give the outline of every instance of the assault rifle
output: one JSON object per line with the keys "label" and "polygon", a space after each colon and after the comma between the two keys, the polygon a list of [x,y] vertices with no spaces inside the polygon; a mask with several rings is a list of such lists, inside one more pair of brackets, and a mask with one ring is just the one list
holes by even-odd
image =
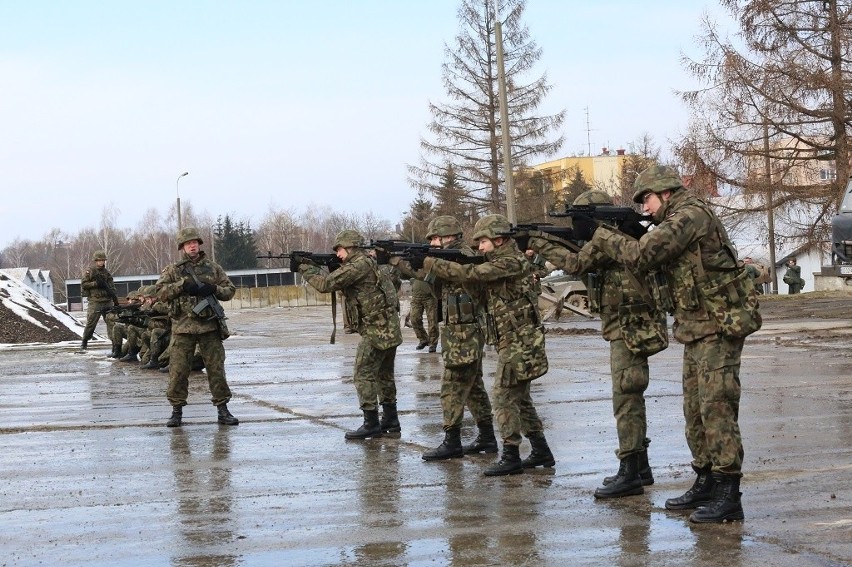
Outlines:
{"label": "assault rifle", "polygon": [[291,271],[295,271],[292,266],[302,264],[309,264],[327,267],[330,272],[334,271],[342,265],[341,261],[335,254],[325,253],[319,253],[304,251],[292,251],[294,252],[274,255],[269,251],[267,255],[259,255],[255,258],[262,259],[278,259],[282,260],[289,259],[290,261]]}
{"label": "assault rifle", "polygon": [[461,264],[481,264],[485,262],[484,256],[476,255],[469,255],[458,249],[446,249],[438,247],[433,247],[427,244],[413,243],[405,241],[389,240],[371,240],[364,247],[377,249],[376,259],[379,264],[387,264],[390,257],[395,256],[405,259],[416,269],[422,268],[423,260],[426,256],[443,259]]}
{"label": "assault rifle", "polygon": [[633,207],[623,207],[608,205],[578,205],[574,206],[566,206],[564,212],[549,212],[550,217],[567,217],[581,219],[591,219],[612,224],[620,231],[637,239],[646,233],[651,216],[639,213]]}
{"label": "assault rifle", "polygon": [[[223,308],[216,297],[212,294],[201,297],[191,311],[198,317],[205,308],[209,307],[218,322],[221,336],[223,340],[227,338],[228,333],[226,324],[224,323],[226,316]],[[191,278],[195,285],[200,287],[202,284],[195,273],[188,264],[184,264],[183,271]]]}

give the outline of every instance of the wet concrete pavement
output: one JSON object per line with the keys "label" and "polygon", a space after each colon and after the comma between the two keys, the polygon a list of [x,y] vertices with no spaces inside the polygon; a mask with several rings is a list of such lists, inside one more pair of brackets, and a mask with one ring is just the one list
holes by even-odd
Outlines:
{"label": "wet concrete pavement", "polygon": [[[771,321],[745,344],[741,420],[746,453],[743,484],[744,523],[690,526],[686,514],[663,510],[665,499],[682,493],[694,479],[683,433],[680,390],[680,346],[676,344],[652,359],[652,382],[647,394],[651,461],[656,481],[643,495],[598,503],[592,496],[602,477],[617,470],[606,344],[596,334],[599,323],[569,320],[547,336],[551,372],[534,384],[533,394],[558,466],[512,477],[488,478],[481,474],[494,455],[425,463],[420,453],[440,443],[440,355],[414,351],[415,339],[408,328],[396,359],[402,435],[364,441],[345,441],[342,434],[361,422],[351,376],[356,337],[338,332],[338,345],[329,345],[330,308],[246,310],[229,314],[234,336],[226,342],[228,378],[235,397],[229,406],[242,423],[236,427],[217,426],[204,374],[194,373],[183,428],[167,429],[166,375],[107,359],[108,345],[96,344],[85,354],[74,354],[72,346],[0,348],[0,472],[0,565],[125,565],[226,566],[249,565],[724,565],[823,566],[852,564],[852,359],[847,352],[852,321]],[[468,414],[462,436],[469,441],[476,432]],[[486,374],[494,368],[494,352],[486,356]]]}

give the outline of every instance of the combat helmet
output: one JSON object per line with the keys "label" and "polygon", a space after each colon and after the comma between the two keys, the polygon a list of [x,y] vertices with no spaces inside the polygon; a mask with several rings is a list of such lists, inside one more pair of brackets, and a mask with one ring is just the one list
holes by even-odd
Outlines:
{"label": "combat helmet", "polygon": [[362,246],[364,240],[358,231],[351,229],[346,229],[339,232],[336,237],[333,246],[333,250],[336,250],[341,247],[345,248],[358,247]]}
{"label": "combat helmet", "polygon": [[444,215],[433,218],[428,224],[426,238],[430,239],[436,236],[442,237],[459,235],[463,232],[460,224],[454,216]]}
{"label": "combat helmet", "polygon": [[605,192],[600,190],[589,190],[580,194],[573,202],[573,206],[604,205],[613,205],[611,196]]}
{"label": "combat helmet", "polygon": [[511,225],[505,216],[497,214],[493,214],[480,218],[475,224],[472,239],[477,240],[484,238],[493,239],[499,237],[509,237],[511,230]]}
{"label": "combat helmet", "polygon": [[102,260],[106,261],[107,257],[105,252],[101,250],[100,250],[93,253],[92,258],[93,261]]}
{"label": "combat helmet", "polygon": [[203,244],[203,241],[196,227],[185,227],[178,232],[176,238],[178,250],[180,250],[185,243],[192,240],[197,240],[199,244]]}
{"label": "combat helmet", "polygon": [[674,190],[683,187],[683,181],[674,168],[669,166],[655,165],[647,168],[639,173],[634,183],[634,188],[633,201],[637,203],[642,203],[644,194],[648,192],[652,192],[658,194],[668,190]]}

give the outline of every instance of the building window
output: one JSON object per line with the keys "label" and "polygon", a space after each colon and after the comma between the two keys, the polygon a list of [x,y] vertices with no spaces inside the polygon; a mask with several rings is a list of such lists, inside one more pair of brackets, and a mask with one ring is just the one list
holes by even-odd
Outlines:
{"label": "building window", "polygon": [[836,168],[824,168],[820,170],[820,180],[825,181],[835,181],[837,177]]}

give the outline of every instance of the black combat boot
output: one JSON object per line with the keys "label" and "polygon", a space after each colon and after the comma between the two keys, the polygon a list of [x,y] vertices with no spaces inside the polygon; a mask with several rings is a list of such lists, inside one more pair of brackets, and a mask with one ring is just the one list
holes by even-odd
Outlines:
{"label": "black combat boot", "polygon": [[[638,458],[639,476],[642,481],[643,486],[649,486],[654,484],[654,480],[651,468],[648,461],[648,456],[647,449],[651,440],[646,438],[644,442],[644,449],[638,453]],[[604,478],[602,484],[605,485],[613,483],[623,472],[624,461],[622,459],[618,472],[612,476],[608,476]]]}
{"label": "black combat boot", "polygon": [[239,420],[230,413],[225,402],[222,404],[217,406],[218,418],[218,423],[226,425],[239,425]]}
{"label": "black combat boot", "polygon": [[489,454],[498,452],[498,444],[494,434],[493,422],[489,420],[477,422],[478,434],[473,443],[463,447],[463,454],[475,454],[484,453]]}
{"label": "black combat boot", "polygon": [[426,461],[441,460],[463,457],[463,449],[460,438],[460,426],[456,426],[450,428],[445,431],[445,437],[442,443],[436,448],[423,454],[422,459]]}
{"label": "black combat boot", "polygon": [[169,366],[168,364],[159,368],[159,372],[164,373],[169,373]]}
{"label": "black combat boot", "polygon": [[137,356],[140,350],[139,346],[132,345],[128,347],[128,354],[119,359],[119,361],[126,362],[139,362],[138,356]]}
{"label": "black combat boot", "polygon": [[363,410],[364,422],[357,430],[345,432],[345,439],[364,439],[368,438],[381,437],[382,433],[379,421],[378,410]]}
{"label": "black combat boot", "polygon": [[600,499],[621,497],[635,495],[639,495],[644,493],[643,484],[638,472],[639,466],[639,453],[634,453],[621,460],[619,471],[614,482],[607,483],[595,490],[594,497]]}
{"label": "black combat boot", "polygon": [[693,467],[698,476],[692,487],[679,497],[667,499],[665,503],[665,508],[671,510],[678,510],[695,509],[710,502],[713,492],[714,480],[711,474],[711,468],[709,465],[701,469]]}
{"label": "black combat boot", "polygon": [[181,426],[182,422],[182,406],[173,406],[172,414],[166,423],[167,427],[177,427]]}
{"label": "black combat boot", "polygon": [[428,346],[429,345],[428,341],[424,340],[421,340],[415,348],[417,349],[415,350],[421,350]]}
{"label": "black combat boot", "polygon": [[147,364],[144,365],[140,368],[147,369],[159,369],[159,352],[156,348],[152,349],[150,358]]}
{"label": "black combat boot", "polygon": [[81,344],[80,351],[83,352],[87,350],[87,347],[88,339],[83,339]]}
{"label": "black combat boot", "polygon": [[689,520],[694,523],[722,523],[727,521],[744,520],[744,514],[741,502],[740,481],[740,476],[735,474],[712,473],[714,486],[712,500],[705,506],[699,508],[690,516]]}
{"label": "black combat boot", "polygon": [[524,472],[524,466],[519,454],[519,446],[515,445],[508,445],[504,444],[502,456],[498,462],[485,470],[484,473],[485,476],[498,476],[520,474]]}
{"label": "black combat boot", "polygon": [[530,454],[522,463],[524,468],[535,468],[539,466],[548,467],[553,467],[555,464],[555,460],[544,436],[543,432],[530,433],[529,439],[532,446],[532,450]]}
{"label": "black combat boot", "polygon": [[112,358],[116,359],[121,358],[121,350],[122,346],[121,343],[112,343],[112,350],[108,358]]}
{"label": "black combat boot", "polygon": [[380,423],[380,428],[383,433],[396,433],[401,431],[401,426],[398,419],[397,406],[395,403],[389,403],[385,404],[381,404],[383,411]]}

